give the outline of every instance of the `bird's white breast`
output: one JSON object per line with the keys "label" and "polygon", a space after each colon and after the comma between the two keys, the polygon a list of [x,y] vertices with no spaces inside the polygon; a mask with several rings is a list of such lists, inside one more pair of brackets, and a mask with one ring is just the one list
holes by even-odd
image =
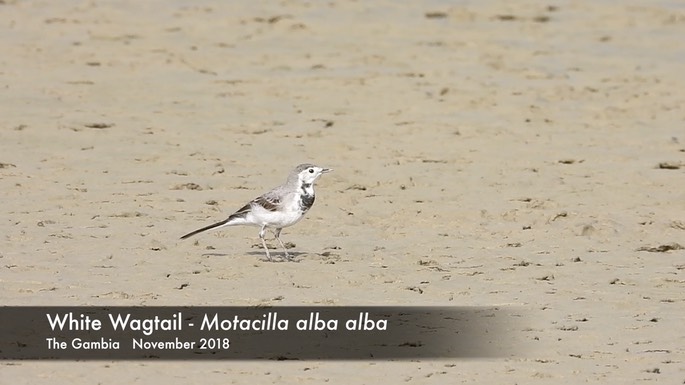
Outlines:
{"label": "bird's white breast", "polygon": [[291,193],[284,197],[278,211],[270,211],[258,205],[253,206],[251,212],[247,215],[252,217],[246,219],[251,220],[260,225],[267,225],[268,227],[281,228],[294,225],[302,219],[304,213],[300,210],[299,201],[299,194]]}

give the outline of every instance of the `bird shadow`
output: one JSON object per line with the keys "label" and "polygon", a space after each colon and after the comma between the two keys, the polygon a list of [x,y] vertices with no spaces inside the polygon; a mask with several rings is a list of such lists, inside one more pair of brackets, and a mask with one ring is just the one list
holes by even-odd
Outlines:
{"label": "bird shadow", "polygon": [[[272,262],[276,263],[281,262],[295,262],[299,264],[300,260],[295,258],[308,254],[303,252],[288,252],[290,258],[286,258],[285,253],[281,252],[270,252],[272,259],[268,260],[262,251],[251,251],[246,253],[247,254],[253,256],[261,256],[260,261],[265,262]],[[209,253],[203,253],[202,256],[205,257],[227,257],[231,255],[225,253],[211,252]]]}
{"label": "bird shadow", "polygon": [[301,259],[295,259],[301,256],[307,254],[303,252],[289,252],[289,258],[286,257],[284,252],[270,252],[271,260],[267,259],[263,251],[251,251],[246,253],[249,255],[262,256],[259,261],[266,262],[272,262],[276,263],[283,262],[292,262],[299,263]]}

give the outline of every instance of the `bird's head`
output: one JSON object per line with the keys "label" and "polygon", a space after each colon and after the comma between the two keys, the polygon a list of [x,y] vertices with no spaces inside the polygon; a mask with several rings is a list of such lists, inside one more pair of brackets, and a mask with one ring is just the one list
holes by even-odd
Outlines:
{"label": "bird's head", "polygon": [[294,173],[298,179],[301,183],[310,184],[314,183],[322,174],[327,173],[332,171],[332,169],[319,167],[311,164],[302,164],[297,166]]}

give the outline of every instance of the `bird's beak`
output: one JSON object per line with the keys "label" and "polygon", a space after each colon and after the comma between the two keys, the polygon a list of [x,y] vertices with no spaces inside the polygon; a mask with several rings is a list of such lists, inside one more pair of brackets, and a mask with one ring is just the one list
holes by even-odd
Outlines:
{"label": "bird's beak", "polygon": [[322,173],[326,173],[334,171],[332,170],[334,169],[327,168],[323,168],[322,171]]}

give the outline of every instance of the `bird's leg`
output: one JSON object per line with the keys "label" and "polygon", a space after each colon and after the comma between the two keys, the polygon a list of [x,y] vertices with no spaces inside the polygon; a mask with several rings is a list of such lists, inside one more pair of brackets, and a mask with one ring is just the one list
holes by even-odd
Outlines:
{"label": "bird's leg", "polygon": [[270,261],[272,261],[269,251],[264,238],[266,225],[263,225],[260,230],[259,235],[260,238],[263,246],[265,250],[267,258]]}
{"label": "bird's leg", "polygon": [[281,240],[280,239],[280,233],[282,229],[281,228],[277,228],[274,230],[274,234],[276,239],[279,243],[280,245],[283,249],[285,253],[285,257],[290,260],[290,256],[285,246]]}

